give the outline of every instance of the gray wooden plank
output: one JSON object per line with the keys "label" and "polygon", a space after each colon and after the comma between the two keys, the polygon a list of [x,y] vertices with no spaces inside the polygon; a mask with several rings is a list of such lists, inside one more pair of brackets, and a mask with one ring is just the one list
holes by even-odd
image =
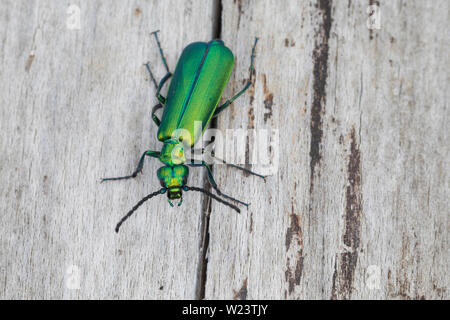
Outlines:
{"label": "gray wooden plank", "polygon": [[[449,163],[447,90],[448,42],[442,29],[448,19],[447,2],[398,1],[381,4],[381,29],[367,29],[368,7],[376,2],[317,2],[235,1],[223,2],[222,37],[236,55],[236,67],[224,96],[230,96],[241,88],[247,77],[250,51],[254,35],[261,37],[256,52],[256,85],[219,117],[218,128],[278,130],[280,142],[272,147],[272,155],[279,155],[278,169],[264,181],[218,165],[213,171],[222,190],[252,204],[239,215],[221,204],[211,202],[210,221],[205,224],[202,197],[191,193],[185,197],[183,207],[170,209],[164,197],[153,199],[125,224],[119,236],[113,233],[114,224],[141,198],[159,187],[154,173],[160,164],[150,160],[136,181],[99,184],[100,177],[131,172],[143,150],[160,148],[149,112],[156,101],[142,62],[150,60],[157,76],[165,74],[150,30],[161,29],[160,38],[172,70],[182,47],[194,40],[209,40],[214,33],[216,1],[115,2],[111,1],[74,2],[80,9],[80,29],[74,28],[76,8],[56,2],[3,1],[1,5],[0,96],[0,212],[0,298],[232,298],[241,299],[264,298],[401,298],[448,299],[448,173]],[[201,170],[191,170],[190,185],[202,185],[204,180]],[[250,137],[244,150],[266,151]],[[253,164],[254,171],[269,172],[270,166]],[[209,222],[209,246],[203,249],[204,234]]]}
{"label": "gray wooden plank", "polygon": [[[215,174],[223,191],[249,202],[251,206],[240,215],[217,203],[212,203],[209,232],[210,236],[205,298],[346,299],[351,298],[448,299],[449,274],[448,229],[449,159],[448,134],[448,40],[442,29],[448,19],[448,2],[398,1],[381,2],[369,1],[315,1],[311,2],[285,1],[232,1],[223,3],[222,37],[237,56],[237,67],[225,96],[230,96],[242,86],[242,79],[247,77],[250,47],[254,36],[259,36],[256,63],[256,83],[253,89],[221,116],[218,122],[218,128],[279,129],[279,170],[264,182],[255,177],[246,177],[232,169],[216,165]],[[381,29],[368,29],[367,22],[371,9],[381,9]],[[262,148],[249,139],[248,150]],[[255,171],[262,171],[264,166],[252,165]]]}
{"label": "gray wooden plank", "polygon": [[[162,145],[156,141],[156,128],[150,118],[151,107],[157,102],[143,63],[150,60],[155,74],[160,78],[165,72],[154,40],[148,33],[161,29],[160,37],[169,65],[173,68],[183,47],[194,40],[209,40],[212,36],[213,2],[183,1],[73,1],[71,9],[66,1],[2,1],[0,13],[1,28],[0,73],[1,124],[0,143],[0,209],[2,213],[0,239],[0,297],[5,298],[195,298],[201,249],[201,196],[190,193],[180,208],[170,208],[165,197],[154,199],[146,205],[115,234],[114,225],[143,196],[159,188],[155,174],[159,164],[148,159],[143,172],[135,181],[99,183],[101,177],[126,174],[134,169],[142,152],[147,149],[159,149]],[[191,175],[192,184],[201,184],[204,178],[194,171]],[[80,10],[80,24],[78,30],[76,14],[77,6]]]}

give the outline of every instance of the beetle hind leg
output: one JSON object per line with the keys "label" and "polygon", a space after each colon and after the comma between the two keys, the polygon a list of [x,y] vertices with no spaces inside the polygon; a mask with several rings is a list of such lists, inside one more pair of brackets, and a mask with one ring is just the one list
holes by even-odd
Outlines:
{"label": "beetle hind leg", "polygon": [[167,64],[162,48],[159,40],[158,37],[157,33],[160,31],[158,30],[154,31],[150,34],[153,34],[157,43],[158,48],[160,52],[161,58],[166,69],[167,73],[170,73],[170,71]]}
{"label": "beetle hind leg", "polygon": [[155,87],[156,91],[156,95],[158,99],[161,104],[165,104],[166,98],[160,94],[160,92],[163,86],[166,82],[172,75],[167,64],[161,45],[158,38],[157,33],[160,31],[158,30],[151,33],[152,34],[153,34],[157,43],[158,48],[160,52],[161,58],[167,72],[166,74],[161,80],[158,84],[151,70],[149,62],[145,63],[146,68]]}
{"label": "beetle hind leg", "polygon": [[152,119],[156,125],[157,126],[159,127],[161,122],[159,118],[157,117],[156,112],[158,110],[164,106],[160,103],[159,103],[153,107],[151,115],[152,115]]}
{"label": "beetle hind leg", "polygon": [[158,89],[158,86],[155,78],[150,68],[150,66],[149,62],[148,62],[144,64],[148,72],[153,83],[155,87],[155,89]]}
{"label": "beetle hind leg", "polygon": [[246,84],[244,88],[230,99],[228,100],[222,105],[216,109],[213,115],[213,117],[215,117],[221,112],[225,109],[235,100],[240,96],[250,87],[252,83],[252,79],[254,68],[254,62],[255,50],[258,39],[259,38],[255,38],[255,40],[254,44],[252,48],[251,61],[249,75],[249,79]]}

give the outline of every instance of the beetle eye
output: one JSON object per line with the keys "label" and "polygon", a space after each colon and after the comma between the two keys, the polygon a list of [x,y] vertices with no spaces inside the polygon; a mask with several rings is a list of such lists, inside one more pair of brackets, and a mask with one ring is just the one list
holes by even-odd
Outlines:
{"label": "beetle eye", "polygon": [[187,184],[187,176],[183,176],[182,182],[183,186]]}
{"label": "beetle eye", "polygon": [[164,187],[165,187],[165,184],[164,179],[159,179],[160,181],[161,186]]}

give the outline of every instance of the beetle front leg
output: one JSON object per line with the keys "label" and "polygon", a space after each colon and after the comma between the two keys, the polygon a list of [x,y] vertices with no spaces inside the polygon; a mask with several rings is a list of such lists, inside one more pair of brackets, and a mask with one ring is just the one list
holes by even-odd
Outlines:
{"label": "beetle front leg", "polygon": [[136,177],[138,173],[142,171],[144,162],[146,156],[150,156],[156,158],[158,158],[160,153],[155,151],[148,150],[143,153],[139,161],[138,165],[136,169],[131,175],[120,177],[107,178],[103,178],[101,182],[108,181],[116,180],[120,180],[134,178]]}

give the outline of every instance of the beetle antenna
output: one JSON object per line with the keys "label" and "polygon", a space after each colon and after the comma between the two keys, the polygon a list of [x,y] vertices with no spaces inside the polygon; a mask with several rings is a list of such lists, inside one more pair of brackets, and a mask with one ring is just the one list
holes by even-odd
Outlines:
{"label": "beetle antenna", "polygon": [[240,213],[240,209],[236,206],[218,197],[212,193],[203,188],[195,187],[184,186],[183,189],[185,191],[198,191],[203,193],[223,204],[224,204],[230,207],[239,213]]}
{"label": "beetle antenna", "polygon": [[158,195],[165,193],[166,189],[167,188],[161,188],[161,189],[150,194],[141,199],[124,217],[120,220],[115,229],[116,233],[118,233],[120,226],[145,202],[151,198]]}

